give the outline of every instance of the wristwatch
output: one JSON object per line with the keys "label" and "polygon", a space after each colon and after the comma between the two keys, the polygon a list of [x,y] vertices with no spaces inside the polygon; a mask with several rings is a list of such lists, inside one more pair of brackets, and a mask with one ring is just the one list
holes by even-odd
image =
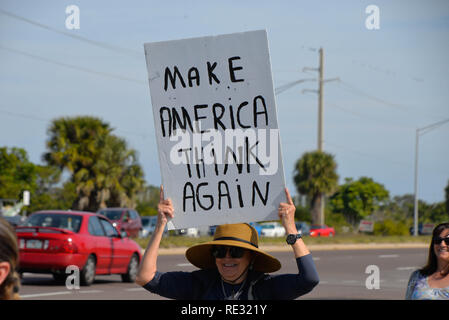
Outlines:
{"label": "wristwatch", "polygon": [[299,234],[288,234],[286,240],[287,244],[292,245],[296,243],[297,239],[303,238],[302,237],[301,233],[297,233]]}

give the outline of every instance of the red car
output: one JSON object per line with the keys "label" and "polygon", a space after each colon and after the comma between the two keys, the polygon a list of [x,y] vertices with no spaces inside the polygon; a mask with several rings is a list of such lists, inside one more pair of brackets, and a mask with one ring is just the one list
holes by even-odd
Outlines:
{"label": "red car", "polygon": [[103,215],[113,222],[114,226],[121,231],[125,231],[129,237],[138,237],[143,228],[140,216],[136,210],[128,208],[105,208],[99,210],[98,213]]}
{"label": "red car", "polygon": [[60,281],[67,277],[66,268],[71,265],[77,266],[80,271],[80,281],[82,285],[89,285],[93,283],[96,274],[121,274],[123,282],[134,282],[136,277],[139,263],[141,259],[141,247],[132,240],[122,236],[107,218],[95,213],[71,211],[39,211],[30,215],[25,225],[16,227],[20,255],[19,262],[19,272],[49,273],[53,274],[54,279]]}
{"label": "red car", "polygon": [[310,228],[310,236],[314,237],[318,237],[323,236],[331,237],[335,235],[335,231],[334,228],[330,227],[329,227],[326,225],[312,225]]}

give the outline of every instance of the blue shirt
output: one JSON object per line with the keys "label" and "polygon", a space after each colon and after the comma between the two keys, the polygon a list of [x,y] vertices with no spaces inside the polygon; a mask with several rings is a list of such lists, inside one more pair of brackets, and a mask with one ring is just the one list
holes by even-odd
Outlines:
{"label": "blue shirt", "polygon": [[434,288],[430,287],[427,280],[427,276],[421,274],[419,270],[415,270],[411,275],[407,286],[406,297],[407,300],[449,300],[449,287],[443,288]]}
{"label": "blue shirt", "polygon": [[241,293],[236,299],[241,300],[292,300],[311,291],[319,282],[318,274],[311,253],[296,259],[298,270],[298,274],[285,274],[271,275],[253,271],[249,271],[247,278],[243,284],[233,285],[223,282],[217,269],[199,270],[191,272],[161,272],[157,271],[153,279],[142,287],[151,292],[171,299],[190,300],[227,300],[232,294],[238,292],[241,288]]}

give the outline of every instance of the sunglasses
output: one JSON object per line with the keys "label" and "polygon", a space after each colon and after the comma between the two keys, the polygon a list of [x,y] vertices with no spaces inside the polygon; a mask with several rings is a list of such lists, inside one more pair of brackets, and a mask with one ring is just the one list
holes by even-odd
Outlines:
{"label": "sunglasses", "polygon": [[444,241],[446,245],[448,245],[449,247],[449,237],[443,238],[439,237],[435,237],[437,238],[434,238],[434,244],[441,245],[442,242]]}
{"label": "sunglasses", "polygon": [[243,248],[231,246],[232,247],[224,246],[213,246],[211,250],[211,253],[213,257],[222,259],[226,257],[228,250],[231,257],[232,258],[242,258],[245,252],[245,249]]}

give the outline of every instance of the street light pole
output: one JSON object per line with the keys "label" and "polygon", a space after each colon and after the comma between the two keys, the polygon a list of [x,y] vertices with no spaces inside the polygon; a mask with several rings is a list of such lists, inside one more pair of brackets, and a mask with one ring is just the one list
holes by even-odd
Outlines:
{"label": "street light pole", "polygon": [[419,138],[420,134],[424,135],[426,133],[433,130],[446,123],[449,122],[449,118],[429,125],[421,128],[416,128],[415,149],[415,165],[414,188],[414,231],[413,235],[418,237],[418,165],[419,145]]}
{"label": "street light pole", "polygon": [[414,191],[414,236],[418,236],[418,185],[418,160],[419,150],[418,152],[419,144],[419,129],[416,129],[415,151],[415,160]]}

